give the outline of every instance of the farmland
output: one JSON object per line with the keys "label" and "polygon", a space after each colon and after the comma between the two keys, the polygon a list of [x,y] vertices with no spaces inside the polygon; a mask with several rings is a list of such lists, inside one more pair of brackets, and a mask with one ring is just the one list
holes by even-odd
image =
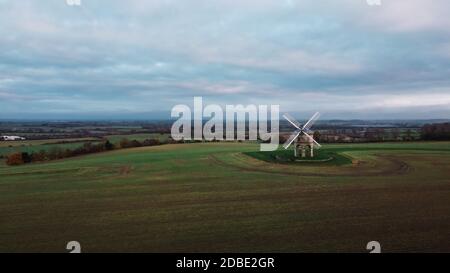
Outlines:
{"label": "farmland", "polygon": [[17,152],[37,152],[41,150],[49,150],[53,148],[66,149],[73,149],[81,146],[85,143],[89,142],[94,143],[101,141],[102,139],[106,139],[110,141],[114,144],[118,144],[122,139],[135,140],[142,141],[146,139],[157,139],[163,142],[167,142],[169,134],[151,133],[149,134],[135,134],[113,135],[109,135],[102,138],[91,137],[77,138],[51,139],[34,140],[14,141],[0,141],[0,156],[6,156],[12,153]]}
{"label": "farmland", "polygon": [[348,159],[328,162],[286,164],[267,160],[267,155],[257,153],[259,145],[248,143],[210,143],[178,144],[126,149],[48,162],[13,167],[0,164],[0,252],[65,252],[66,242],[74,240],[79,241],[84,252],[178,252],[365,252],[366,243],[373,240],[380,241],[384,252],[450,251],[450,142],[367,143],[363,144],[326,144],[320,152]]}

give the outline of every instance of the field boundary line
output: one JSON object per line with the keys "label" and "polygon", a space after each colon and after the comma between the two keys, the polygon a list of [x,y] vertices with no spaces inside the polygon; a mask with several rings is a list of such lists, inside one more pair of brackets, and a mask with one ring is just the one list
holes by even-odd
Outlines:
{"label": "field boundary line", "polygon": [[[249,172],[253,172],[271,174],[279,175],[302,176],[327,177],[337,177],[335,176],[344,177],[346,176],[351,177],[376,176],[402,175],[411,171],[412,170],[409,164],[401,160],[399,160],[389,156],[385,156],[375,155],[389,161],[393,163],[394,167],[377,173],[343,173],[327,174],[323,173],[303,172],[295,172],[287,170],[283,171],[262,169],[257,167],[241,166],[229,163],[224,161],[220,159],[215,155],[209,155],[208,157],[216,164],[222,166],[236,169]],[[275,166],[280,164],[267,162],[254,158],[253,159]],[[244,153],[238,153],[241,155],[246,156]]]}

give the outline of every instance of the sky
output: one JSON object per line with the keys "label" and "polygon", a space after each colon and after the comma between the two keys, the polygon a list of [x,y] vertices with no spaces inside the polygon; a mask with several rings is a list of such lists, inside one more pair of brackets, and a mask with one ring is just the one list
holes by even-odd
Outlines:
{"label": "sky", "polygon": [[304,118],[317,110],[328,119],[393,119],[408,118],[413,119],[450,118],[450,0],[381,0],[380,6],[368,5],[366,0],[177,0],[126,0],[81,0],[81,6],[68,5],[66,0],[0,0],[0,119],[23,118],[125,118],[170,117],[171,108],[178,104],[193,105],[193,96],[202,96],[205,104],[257,104],[280,105],[281,111],[294,113]]}

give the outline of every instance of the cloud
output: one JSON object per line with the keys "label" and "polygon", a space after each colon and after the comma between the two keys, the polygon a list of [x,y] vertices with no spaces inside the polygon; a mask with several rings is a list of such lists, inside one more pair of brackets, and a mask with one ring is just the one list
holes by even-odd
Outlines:
{"label": "cloud", "polygon": [[450,89],[447,93],[429,94],[423,94],[397,95],[389,95],[380,97],[371,98],[375,101],[366,105],[369,107],[376,108],[384,107],[382,108],[397,108],[420,107],[438,107],[443,106],[450,107]]}
{"label": "cloud", "polygon": [[25,107],[36,112],[107,112],[160,110],[164,111],[197,95],[201,95],[213,103],[259,103],[280,104],[284,109],[293,110],[297,108],[342,111],[350,109],[361,112],[372,109],[375,114],[381,109],[401,108],[405,111],[434,107],[439,108],[438,117],[449,117],[448,97],[450,86],[449,30],[450,18],[444,13],[450,9],[450,1],[407,0],[383,1],[380,7],[368,6],[365,0],[283,1],[270,0],[218,1],[197,0],[183,1],[166,0],[150,1],[137,0],[123,1],[84,1],[81,7],[67,6],[64,0],[34,1],[2,0],[0,4],[0,60],[0,108],[19,113]]}
{"label": "cloud", "polygon": [[370,14],[366,19],[379,28],[383,28],[387,31],[403,32],[432,31],[437,31],[450,32],[450,18],[446,15],[449,8],[449,2],[445,0],[426,1],[428,0],[398,0],[394,1],[383,1],[382,7],[375,13]]}

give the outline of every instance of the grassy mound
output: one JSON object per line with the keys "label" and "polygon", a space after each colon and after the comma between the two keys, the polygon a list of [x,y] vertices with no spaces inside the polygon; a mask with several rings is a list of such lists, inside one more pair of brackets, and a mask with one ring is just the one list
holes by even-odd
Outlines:
{"label": "grassy mound", "polygon": [[292,149],[284,150],[286,149],[279,149],[279,150],[267,152],[249,152],[245,153],[245,154],[257,159],[262,160],[267,162],[278,163],[304,164],[319,164],[336,165],[340,165],[351,164],[352,160],[349,158],[332,150],[321,149],[314,151],[315,155],[313,158],[308,157],[304,158],[300,157],[296,158]]}

